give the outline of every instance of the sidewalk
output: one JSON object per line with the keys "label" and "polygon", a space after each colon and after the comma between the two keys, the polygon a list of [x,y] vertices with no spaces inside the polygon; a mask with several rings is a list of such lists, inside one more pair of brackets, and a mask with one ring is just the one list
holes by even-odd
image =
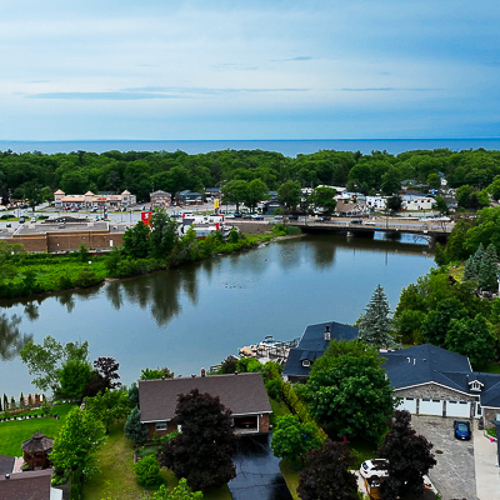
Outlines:
{"label": "sidewalk", "polygon": [[480,500],[500,500],[500,469],[497,465],[498,460],[497,455],[497,442],[492,442],[484,435],[483,431],[478,430],[478,421],[474,419],[474,431],[473,435],[474,443],[474,454],[476,478],[476,492]]}

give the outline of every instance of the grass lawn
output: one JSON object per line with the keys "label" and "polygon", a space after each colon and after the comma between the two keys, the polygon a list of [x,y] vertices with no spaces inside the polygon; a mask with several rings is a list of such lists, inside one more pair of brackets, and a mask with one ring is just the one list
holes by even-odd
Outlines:
{"label": "grass lawn", "polygon": [[459,266],[454,266],[450,269],[449,273],[453,278],[459,282],[461,282],[463,278],[465,267],[465,265],[457,265]]}
{"label": "grass lawn", "polygon": [[[83,500],[138,500],[146,490],[138,485],[133,467],[133,447],[131,442],[124,438],[123,421],[112,429],[107,440],[98,453],[97,458],[100,471],[84,484],[83,495]],[[204,495],[204,500],[232,500],[228,488],[227,485],[209,492]],[[162,467],[161,473],[169,488],[175,487],[179,482],[172,472]]]}
{"label": "grass lawn", "polygon": [[281,460],[279,464],[280,469],[289,490],[294,500],[300,500],[296,490],[298,486],[299,482],[299,478],[301,470],[300,464],[291,462],[287,460]]}
{"label": "grass lawn", "polygon": [[[53,406],[50,413],[57,414],[61,417],[58,421],[51,418],[46,418],[0,422],[0,454],[4,455],[17,457],[22,456],[21,443],[27,440],[37,431],[41,432],[48,437],[55,438],[60,427],[64,421],[65,416],[74,405],[70,404]],[[36,409],[35,411],[29,413],[37,413]]]}

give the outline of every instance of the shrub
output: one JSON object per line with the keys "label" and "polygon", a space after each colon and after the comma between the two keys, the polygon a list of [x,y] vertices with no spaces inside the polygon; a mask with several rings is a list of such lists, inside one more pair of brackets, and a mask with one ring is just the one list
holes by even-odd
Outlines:
{"label": "shrub", "polygon": [[159,473],[160,469],[158,462],[155,456],[151,454],[145,457],[135,464],[134,468],[137,478],[138,484],[141,486],[150,487],[157,486],[161,482],[161,478]]}

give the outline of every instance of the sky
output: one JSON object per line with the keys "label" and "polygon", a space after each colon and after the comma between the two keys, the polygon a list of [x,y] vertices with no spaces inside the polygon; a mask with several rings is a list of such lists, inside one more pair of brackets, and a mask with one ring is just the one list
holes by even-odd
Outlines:
{"label": "sky", "polygon": [[301,0],[201,0],[197,1],[133,0],[59,0],[0,0],[0,140],[187,140],[500,138],[500,2],[496,0],[463,1],[433,0]]}

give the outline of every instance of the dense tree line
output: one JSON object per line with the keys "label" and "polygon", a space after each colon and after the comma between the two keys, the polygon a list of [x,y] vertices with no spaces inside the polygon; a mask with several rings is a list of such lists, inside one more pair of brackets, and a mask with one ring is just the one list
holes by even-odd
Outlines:
{"label": "dense tree line", "polygon": [[455,152],[449,149],[407,151],[396,156],[379,150],[366,155],[359,152],[325,150],[292,158],[277,152],[225,150],[193,155],[181,151],[171,152],[127,152],[111,151],[100,154],[82,151],[69,153],[47,154],[36,152],[17,154],[10,151],[0,152],[0,196],[6,201],[9,195],[16,199],[26,198],[30,199],[50,198],[51,193],[59,188],[69,194],[83,193],[89,190],[119,192],[126,189],[137,195],[139,201],[147,201],[152,190],[160,189],[174,193],[185,189],[198,190],[213,186],[220,186],[231,181],[244,181],[248,183],[258,180],[271,190],[275,190],[288,181],[298,182],[302,187],[315,187],[319,185],[333,185],[348,186],[366,194],[378,190],[390,196],[398,191],[403,180],[411,179],[434,188],[439,187],[439,172],[444,173],[451,188],[466,187],[461,194],[462,204],[481,206],[481,192],[484,199],[486,187],[496,200],[500,197],[500,151],[470,150]]}

